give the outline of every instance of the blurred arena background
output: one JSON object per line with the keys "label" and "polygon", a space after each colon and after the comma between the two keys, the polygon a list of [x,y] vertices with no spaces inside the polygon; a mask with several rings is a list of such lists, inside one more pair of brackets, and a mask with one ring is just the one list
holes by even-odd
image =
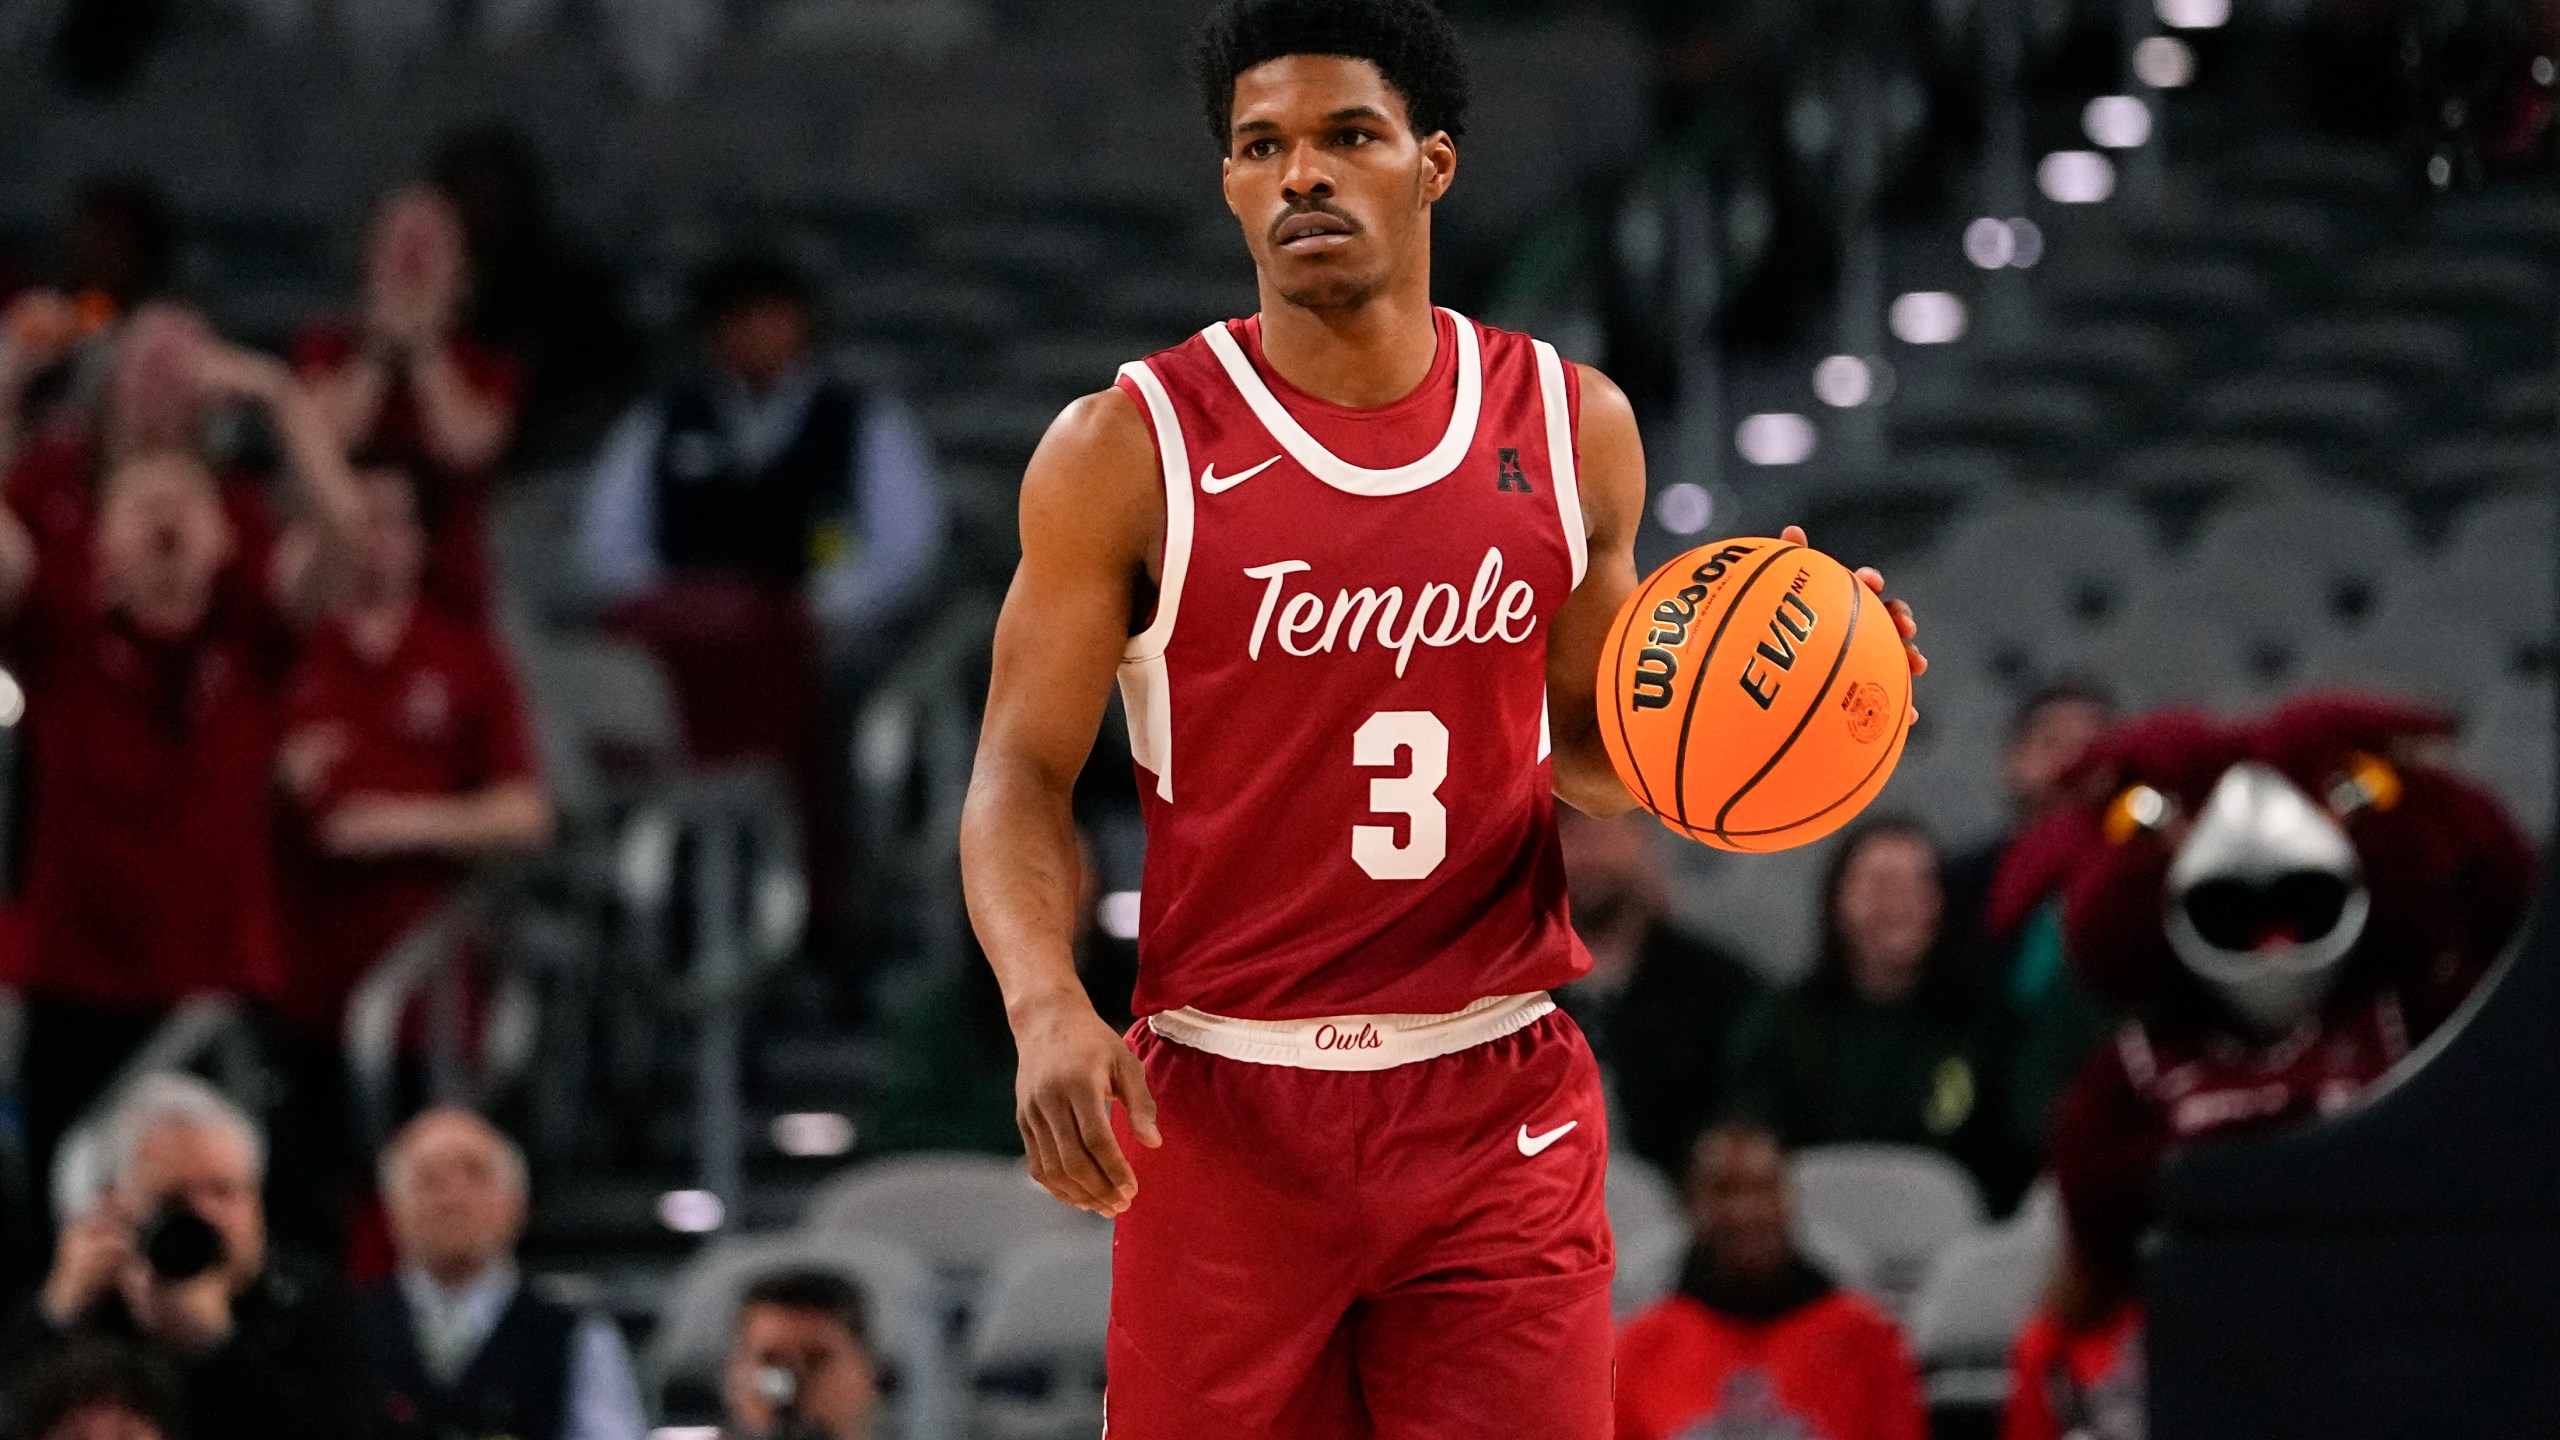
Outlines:
{"label": "blurred arena background", "polygon": [[[344,1021],[348,1121],[370,1151],[424,1093],[502,1116],[533,1162],[526,1270],[621,1324],[658,1422],[708,1424],[734,1291],[759,1265],[810,1256],[863,1279],[891,1372],[886,1432],[913,1438],[1094,1435],[1107,1234],[1029,1191],[1001,1159],[1009,1053],[959,903],[955,836],[1023,464],[1052,415],[1129,360],[1257,303],[1187,72],[1194,0],[19,0],[0,9],[0,294],[65,279],[101,178],[165,204],[170,264],[142,291],[198,305],[221,337],[282,356],[361,304],[368,215],[412,179],[516,187],[468,213],[482,327],[531,377],[486,500],[487,609],[522,680],[559,828],[544,852],[480,871],[368,972]],[[2241,715],[2318,686],[2380,689],[2443,706],[2460,727],[2441,758],[2486,781],[2543,844],[2554,827],[2555,496],[2560,450],[2560,193],[2552,187],[2560,8],[2541,0],[1833,0],[1787,5],[1635,0],[1453,0],[1475,66],[1476,116],[1437,234],[1441,301],[1605,368],[1638,402],[1653,470],[1643,567],[1709,537],[1803,523],[1826,551],[1880,567],[1923,620],[1922,722],[1882,806],[1920,817],[1950,854],[1991,843],[2015,822],[2002,768],[2014,713],[2057,681],[2086,684],[2128,712],[2181,702]],[[825,743],[815,779],[689,745],[684,696],[589,565],[590,485],[623,408],[692,363],[697,272],[743,250],[780,262],[813,288],[825,366],[870,394],[896,394],[929,443],[937,517],[897,600],[820,646]],[[2051,1216],[1936,1158],[1850,1152],[1804,1159],[1817,1237],[1909,1324],[1943,1435],[1986,1433],[2009,1336],[2049,1260]],[[1668,915],[1783,987],[1813,962],[1829,847],[1749,859],[1664,842]],[[1127,963],[1142,840],[1116,721],[1086,776],[1098,973]],[[256,1110],[279,1093],[249,1005],[211,996],[177,1009],[139,1062],[206,1072]],[[1668,1176],[1632,1152],[1613,1170],[1629,1310],[1667,1290],[1686,1234]],[[12,1204],[32,1218],[53,1185],[19,1147]],[[31,1285],[45,1260],[30,1217],[12,1264]],[[805,840],[798,812],[816,794],[841,833]],[[223,442],[252,463],[273,449],[250,425]],[[43,703],[7,683],[7,722]]]}

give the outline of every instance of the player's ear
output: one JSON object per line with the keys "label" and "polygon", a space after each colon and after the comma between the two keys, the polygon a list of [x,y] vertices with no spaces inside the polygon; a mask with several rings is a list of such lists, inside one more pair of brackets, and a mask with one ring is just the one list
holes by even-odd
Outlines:
{"label": "player's ear", "polygon": [[1435,203],[1446,194],[1453,183],[1457,165],[1457,154],[1454,140],[1444,131],[1436,131],[1423,139],[1420,146],[1421,162],[1424,168],[1423,197],[1427,203]]}

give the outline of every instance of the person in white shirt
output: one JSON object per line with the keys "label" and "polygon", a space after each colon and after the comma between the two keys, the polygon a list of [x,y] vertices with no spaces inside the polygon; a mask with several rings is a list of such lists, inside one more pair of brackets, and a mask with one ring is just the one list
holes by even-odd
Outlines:
{"label": "person in white shirt", "polygon": [[374,1421],[382,1440],[504,1436],[519,1440],[640,1440],[648,1427],[627,1347],[614,1324],[536,1295],[524,1283],[512,1254],[527,1217],[528,1183],[523,1154],[484,1118],[457,1108],[421,1112],[395,1137],[380,1160],[380,1187],[401,1261],[396,1279],[363,1298],[358,1316],[379,1401]]}

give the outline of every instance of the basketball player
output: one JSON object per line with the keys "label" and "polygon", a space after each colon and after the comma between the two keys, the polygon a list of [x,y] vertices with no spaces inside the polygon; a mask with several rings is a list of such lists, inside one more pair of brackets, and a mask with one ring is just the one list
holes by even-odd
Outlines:
{"label": "basketball player", "polygon": [[[1429,303],[1431,214],[1455,177],[1465,87],[1456,37],[1428,0],[1239,0],[1211,23],[1201,69],[1227,197],[1258,268],[1261,310],[1135,364],[1060,415],[1029,464],[1020,505],[1024,556],[1004,609],[962,845],[972,918],[1001,981],[1019,1051],[1018,1118],[1034,1175],[1059,1198],[1117,1219],[1107,1429],[1113,1439],[1597,1440],[1610,1429],[1610,1239],[1602,1206],[1606,1143],[1600,1077],[1582,1037],[1546,996],[1589,965],[1568,924],[1554,802],[1607,815],[1631,806],[1598,741],[1593,678],[1605,633],[1634,581],[1631,544],[1645,503],[1641,452],[1627,400],[1599,374]],[[1081,863],[1069,803],[1117,672],[1149,830],[1135,1027],[1125,1042],[1096,1017],[1072,966]]]}

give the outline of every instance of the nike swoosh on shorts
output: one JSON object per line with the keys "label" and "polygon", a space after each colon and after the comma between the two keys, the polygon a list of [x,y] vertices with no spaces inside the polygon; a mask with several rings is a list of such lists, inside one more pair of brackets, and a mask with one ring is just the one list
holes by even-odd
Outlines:
{"label": "nike swoosh on shorts", "polygon": [[1527,1126],[1523,1123],[1518,1134],[1518,1147],[1521,1155],[1533,1157],[1541,1153],[1578,1125],[1578,1121],[1569,1121],[1554,1129],[1535,1136],[1531,1135]]}

